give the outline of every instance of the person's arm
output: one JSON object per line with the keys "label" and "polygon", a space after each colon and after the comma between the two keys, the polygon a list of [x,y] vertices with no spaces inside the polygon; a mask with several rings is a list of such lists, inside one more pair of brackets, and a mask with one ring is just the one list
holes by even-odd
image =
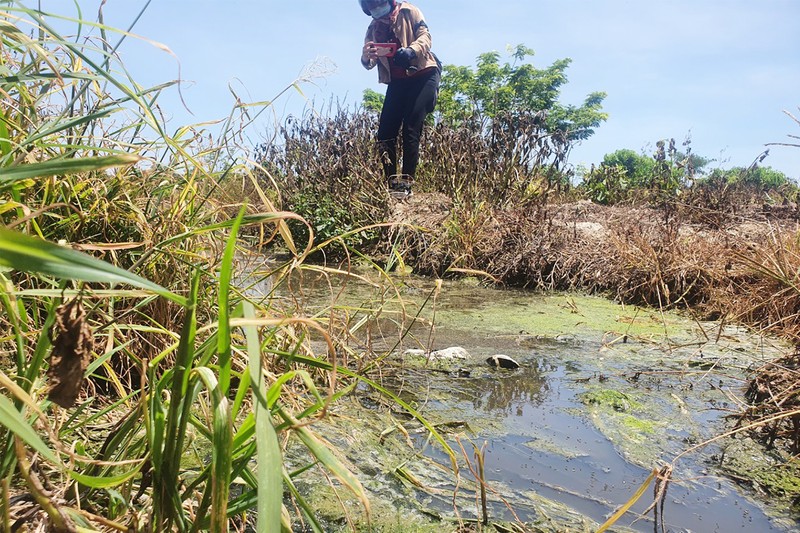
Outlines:
{"label": "person's arm", "polygon": [[364,45],[362,49],[361,63],[367,70],[374,68],[377,64],[378,59],[376,47],[374,45],[374,38],[371,25],[367,31],[364,41]]}
{"label": "person's arm", "polygon": [[432,38],[422,12],[414,5],[408,12],[414,39],[408,46],[413,49],[417,57],[425,57],[431,49],[432,45]]}

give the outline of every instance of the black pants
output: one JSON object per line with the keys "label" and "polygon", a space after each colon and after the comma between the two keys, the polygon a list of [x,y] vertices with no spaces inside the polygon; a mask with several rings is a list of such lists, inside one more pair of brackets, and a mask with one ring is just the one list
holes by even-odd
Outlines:
{"label": "black pants", "polygon": [[427,115],[433,111],[436,103],[440,78],[439,69],[433,69],[429,72],[423,73],[418,76],[391,81],[388,86],[380,118],[377,136],[379,150],[386,178],[397,174],[397,137],[402,124],[403,159],[401,172],[414,178],[419,160],[419,145],[424,121]]}

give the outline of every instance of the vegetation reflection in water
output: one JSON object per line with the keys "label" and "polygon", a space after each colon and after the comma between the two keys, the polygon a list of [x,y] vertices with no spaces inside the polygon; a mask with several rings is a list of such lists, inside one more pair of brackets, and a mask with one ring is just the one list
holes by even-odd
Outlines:
{"label": "vegetation reflection in water", "polygon": [[[449,461],[417,424],[369,393],[339,408],[337,421],[324,429],[367,479],[364,484],[378,496],[374,516],[388,519],[378,530],[403,532],[412,522],[422,529],[432,513],[448,519],[480,520],[475,474],[475,451],[484,445],[490,518],[511,523],[518,521],[535,530],[592,530],[631,497],[653,467],[666,463],[690,447],[724,432],[724,414],[737,406],[748,366],[778,356],[788,348],[782,344],[735,327],[701,322],[672,313],[621,306],[601,298],[564,294],[539,295],[520,291],[497,291],[460,283],[446,284],[436,303],[435,325],[428,309],[395,352],[398,368],[383,367],[380,380],[447,434],[454,449],[462,451],[458,486],[448,469]],[[722,475],[713,459],[721,456],[721,444],[715,443],[684,457],[677,464],[664,514],[666,526],[673,531],[788,530],[793,518],[770,516]],[[432,368],[401,355],[404,348],[418,348],[421,342],[428,351],[458,345],[468,349],[472,358]],[[630,525],[652,500],[644,496],[614,530],[652,531],[652,516]],[[494,370],[484,363],[487,356],[501,352],[523,364],[518,371]],[[424,281],[408,280],[405,293],[410,310],[414,295],[425,295]],[[330,495],[330,488],[312,484],[320,500]],[[383,323],[380,331],[387,335],[390,324]],[[339,512],[331,508],[334,523]],[[774,516],[779,505],[767,510]]]}

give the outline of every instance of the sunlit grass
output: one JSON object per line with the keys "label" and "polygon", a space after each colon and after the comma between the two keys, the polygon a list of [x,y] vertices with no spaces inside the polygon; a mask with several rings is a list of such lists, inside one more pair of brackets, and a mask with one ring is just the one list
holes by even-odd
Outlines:
{"label": "sunlit grass", "polygon": [[[178,82],[141,88],[118,59],[118,48],[133,35],[106,26],[39,13],[22,2],[5,2],[0,13],[0,197],[0,481],[0,529],[11,530],[11,517],[32,510],[35,524],[91,530],[194,531],[252,527],[259,531],[290,530],[298,520],[315,532],[325,528],[295,482],[302,473],[317,466],[355,497],[368,521],[371,509],[364,489],[337,449],[315,433],[313,423],[359,384],[373,389],[418,420],[458,469],[456,453],[416,407],[369,374],[387,356],[350,347],[348,340],[366,337],[376,316],[391,322],[399,333],[389,344],[396,349],[421,311],[406,309],[387,272],[409,270],[397,232],[385,265],[376,264],[357,248],[378,238],[387,209],[370,142],[373,122],[367,114],[309,121],[314,128],[288,136],[303,147],[286,156],[284,168],[266,152],[253,157],[234,150],[244,130],[269,103],[237,104],[212,135],[209,123],[170,130],[158,110],[158,96]],[[501,253],[518,256],[518,249],[557,250],[574,230],[558,232],[544,207],[558,188],[542,158],[529,168],[514,159],[499,167],[479,131],[438,131],[432,136],[431,163],[421,165],[420,186],[447,192],[458,204],[444,226],[448,261],[441,272],[476,274]],[[633,233],[611,254],[627,262],[617,286],[631,286],[646,304],[691,302],[710,281],[682,253]],[[739,319],[769,326],[784,320],[796,329],[797,313],[777,306],[797,307],[796,243],[781,244],[740,259],[761,282],[763,307],[738,306]],[[303,308],[296,279],[306,274],[367,280],[349,269],[351,259],[367,265],[381,282],[367,281],[376,297],[355,307],[337,306],[338,293],[312,310]],[[72,371],[57,377],[80,389],[75,404],[51,392],[54,353],[71,360]],[[307,462],[290,471],[283,456],[290,440],[307,450]],[[340,268],[306,264],[308,256],[322,256],[332,248],[343,258]],[[527,214],[514,220],[517,203],[532,209],[542,231],[526,235]],[[326,219],[309,224],[283,202],[289,192],[295,207]],[[12,506],[12,496],[25,492],[34,498],[26,507]],[[485,246],[486,235],[499,235],[507,234],[497,247]],[[483,487],[482,457],[476,455],[476,482]],[[582,274],[564,267],[565,286]],[[267,262],[261,252],[277,248],[283,253]],[[77,27],[72,38],[57,31],[65,24]],[[533,128],[526,143],[544,142]],[[325,196],[350,203],[320,204]],[[266,294],[255,296],[254,286],[269,286]],[[554,272],[538,285],[553,287]],[[520,266],[510,260],[491,271]],[[88,347],[91,357],[85,362],[78,353]],[[404,226],[403,240],[418,235]],[[436,301],[437,287],[424,302]]]}
{"label": "sunlit grass", "polygon": [[[271,294],[284,286],[315,246],[311,230],[304,246],[297,246],[287,223],[305,224],[299,216],[275,208],[279,193],[262,188],[246,155],[231,157],[231,141],[252,118],[240,120],[243,106],[258,114],[258,105],[237,104],[212,143],[202,125],[181,127],[171,136],[157,108],[158,95],[176,82],[141,88],[118,61],[117,48],[132,35],[106,26],[39,13],[22,2],[8,2],[0,13],[0,113],[0,343],[4,356],[0,376],[2,423],[0,438],[0,476],[5,482],[2,503],[5,531],[16,514],[31,509],[11,506],[11,493],[26,491],[35,498],[33,520],[61,529],[171,531],[223,531],[249,523],[259,531],[289,530],[298,518],[318,532],[323,529],[284,466],[282,446],[288,436],[303,444],[311,459],[358,497],[368,517],[370,507],[360,482],[310,425],[361,375],[338,366],[339,342],[325,317],[303,318]],[[257,299],[236,283],[240,259],[277,244],[289,253],[286,262],[260,269],[252,283],[268,280],[272,292]],[[55,378],[74,390],[55,403],[51,383]],[[318,355],[308,339],[323,338],[328,348]],[[67,22],[76,25],[75,38],[56,31]],[[58,352],[69,371],[49,365]],[[76,356],[83,349],[91,351],[89,361]],[[284,487],[294,506],[284,506]],[[233,482],[244,489],[232,495]],[[36,452],[37,469],[29,467]]]}

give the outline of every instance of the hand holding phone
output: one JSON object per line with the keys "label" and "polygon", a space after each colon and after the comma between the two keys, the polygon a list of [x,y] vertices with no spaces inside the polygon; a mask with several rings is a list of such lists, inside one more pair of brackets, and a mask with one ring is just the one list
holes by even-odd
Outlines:
{"label": "hand holding phone", "polygon": [[378,57],[393,57],[397,49],[397,43],[373,43],[373,45],[376,49]]}

